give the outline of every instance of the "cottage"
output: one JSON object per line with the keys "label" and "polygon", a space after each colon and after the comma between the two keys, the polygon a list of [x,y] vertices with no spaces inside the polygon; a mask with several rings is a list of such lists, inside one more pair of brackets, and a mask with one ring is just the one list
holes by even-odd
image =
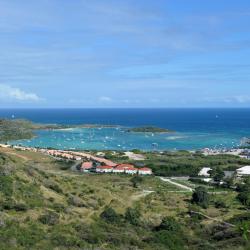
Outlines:
{"label": "cottage", "polygon": [[152,175],[152,170],[150,168],[144,167],[145,168],[141,168],[138,170],[138,174],[145,175]]}
{"label": "cottage", "polygon": [[93,163],[91,162],[83,162],[80,168],[80,171],[85,172],[89,172],[89,170],[93,168]]}
{"label": "cottage", "polygon": [[96,167],[96,172],[99,173],[109,173],[113,172],[113,167],[111,166],[100,166]]}
{"label": "cottage", "polygon": [[198,176],[210,177],[210,175],[209,171],[213,170],[212,169],[207,167],[203,167],[205,168],[202,168],[198,174]]}
{"label": "cottage", "polygon": [[242,167],[236,170],[237,174],[237,176],[242,177],[246,176],[250,176],[250,166],[245,166],[243,167]]}

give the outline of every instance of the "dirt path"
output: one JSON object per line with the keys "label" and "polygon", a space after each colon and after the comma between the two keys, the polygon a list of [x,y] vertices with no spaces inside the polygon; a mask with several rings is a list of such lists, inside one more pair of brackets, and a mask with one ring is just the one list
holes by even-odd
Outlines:
{"label": "dirt path", "polygon": [[214,218],[207,215],[203,213],[194,211],[190,211],[191,214],[195,214],[200,215],[209,220],[211,220],[215,222],[216,222],[232,227],[236,227],[235,225],[227,222],[222,221],[224,220]]}
{"label": "dirt path", "polygon": [[27,157],[14,152],[5,151],[6,154],[12,155],[16,157],[20,158],[26,161],[27,161],[30,159]]}
{"label": "dirt path", "polygon": [[145,190],[144,189],[141,193],[133,195],[131,198],[132,201],[139,200],[141,198],[145,197],[150,194],[156,191]]}
{"label": "dirt path", "polygon": [[167,182],[180,188],[184,189],[188,191],[193,192],[194,189],[192,188],[179,183],[175,182],[172,180],[168,178],[163,177],[159,177],[162,181]]}

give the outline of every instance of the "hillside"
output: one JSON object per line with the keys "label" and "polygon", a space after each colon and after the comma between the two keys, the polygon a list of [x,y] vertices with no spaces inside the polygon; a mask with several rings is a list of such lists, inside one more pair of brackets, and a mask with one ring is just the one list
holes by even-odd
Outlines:
{"label": "hillside", "polygon": [[[230,228],[218,222],[198,216],[191,216],[190,211],[195,210],[219,220],[234,221],[241,223],[238,219],[240,214],[243,221],[249,219],[249,215],[241,204],[235,199],[236,193],[232,191],[228,192],[226,199],[224,194],[213,195],[209,209],[200,208],[190,203],[192,193],[179,189],[173,184],[162,182],[158,177],[144,177],[138,180],[138,184],[134,186],[130,176],[86,174],[80,174],[69,169],[73,163],[60,161],[39,153],[18,151],[7,148],[0,148],[0,249],[116,249],[219,249],[247,249],[247,242],[237,228]],[[227,204],[227,208],[214,206],[215,201],[221,199]]]}

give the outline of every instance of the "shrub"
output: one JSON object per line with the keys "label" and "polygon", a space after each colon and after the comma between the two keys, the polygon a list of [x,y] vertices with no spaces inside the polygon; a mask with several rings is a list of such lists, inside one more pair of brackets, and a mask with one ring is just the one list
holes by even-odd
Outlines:
{"label": "shrub", "polygon": [[132,182],[133,186],[133,187],[137,188],[139,184],[143,181],[143,178],[141,176],[137,176],[137,175],[133,177],[129,180]]}
{"label": "shrub", "polygon": [[174,217],[171,217],[170,216],[163,218],[163,219],[161,223],[156,229],[159,230],[165,230],[173,232],[179,232],[181,228],[179,224]]}
{"label": "shrub", "polygon": [[101,218],[107,222],[112,223],[116,223],[120,221],[120,217],[113,208],[109,207],[106,207],[102,213],[100,215]]}
{"label": "shrub", "polygon": [[27,211],[28,210],[28,206],[26,204],[22,203],[18,203],[14,205],[14,209],[17,211]]}
{"label": "shrub", "polygon": [[141,215],[139,210],[137,209],[131,208],[127,208],[125,215],[125,218],[130,224],[135,225],[135,226],[140,224],[140,219]]}
{"label": "shrub", "polygon": [[2,194],[8,197],[11,197],[13,193],[13,181],[11,177],[10,176],[6,176],[0,175],[0,193],[4,193]]}
{"label": "shrub", "polygon": [[214,203],[216,208],[227,208],[227,206],[225,202],[221,200],[216,200],[218,201],[214,201],[216,202]]}
{"label": "shrub", "polygon": [[40,216],[39,219],[40,222],[47,225],[53,225],[58,224],[59,220],[59,215],[56,213],[52,211],[49,211],[45,214]]}
{"label": "shrub", "polygon": [[195,203],[200,206],[204,208],[208,208],[209,204],[209,195],[207,191],[204,187],[198,186],[200,187],[197,187],[193,193],[192,198],[192,202]]}

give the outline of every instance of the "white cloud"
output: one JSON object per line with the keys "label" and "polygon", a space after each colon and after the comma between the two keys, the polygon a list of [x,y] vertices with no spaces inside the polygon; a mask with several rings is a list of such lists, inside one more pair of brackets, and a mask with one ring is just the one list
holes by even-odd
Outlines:
{"label": "white cloud", "polygon": [[15,88],[8,85],[2,84],[0,84],[0,100],[3,101],[11,101],[30,102],[37,102],[42,100],[38,95],[34,93],[26,92],[18,88]]}
{"label": "white cloud", "polygon": [[234,99],[239,103],[249,103],[250,101],[250,96],[240,95],[242,96],[235,96]]}
{"label": "white cloud", "polygon": [[99,101],[104,102],[110,102],[113,100],[111,98],[106,96],[103,96],[99,98]]}

